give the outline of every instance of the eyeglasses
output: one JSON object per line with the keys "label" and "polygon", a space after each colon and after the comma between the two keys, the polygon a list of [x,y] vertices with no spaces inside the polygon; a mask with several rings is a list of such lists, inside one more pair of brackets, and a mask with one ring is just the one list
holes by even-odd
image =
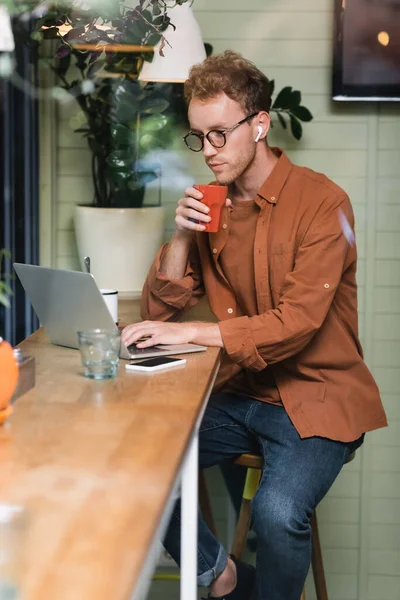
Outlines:
{"label": "eyeglasses", "polygon": [[204,147],[204,138],[206,138],[213,147],[220,148],[224,147],[226,143],[226,134],[232,131],[244,123],[255,117],[258,113],[257,111],[241,120],[229,129],[219,130],[212,130],[205,134],[196,133],[191,131],[182,138],[189,149],[195,152],[200,152]]}

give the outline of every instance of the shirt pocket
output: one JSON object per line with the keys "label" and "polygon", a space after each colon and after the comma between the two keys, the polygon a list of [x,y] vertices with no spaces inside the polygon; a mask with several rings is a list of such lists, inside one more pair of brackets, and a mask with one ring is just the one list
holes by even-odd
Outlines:
{"label": "shirt pocket", "polygon": [[281,294],[284,287],[285,278],[288,273],[292,272],[295,264],[296,246],[296,239],[293,239],[286,242],[275,243],[271,246],[269,256],[270,282],[271,288],[275,294]]}

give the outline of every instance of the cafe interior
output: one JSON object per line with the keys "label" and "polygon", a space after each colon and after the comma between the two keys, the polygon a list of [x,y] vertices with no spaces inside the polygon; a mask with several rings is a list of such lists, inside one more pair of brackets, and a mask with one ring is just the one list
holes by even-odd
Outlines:
{"label": "cafe interior", "polygon": [[[240,465],[247,477],[244,492],[233,493],[218,466],[198,472],[198,429],[220,366],[220,347],[180,355],[185,364],[151,373],[126,369],[117,327],[103,341],[114,358],[93,372],[90,332],[139,322],[142,288],[158,248],[173,237],[176,203],[188,186],[213,180],[200,152],[188,152],[182,137],[189,131],[183,85],[192,66],[227,49],[243,54],[274,82],[268,145],[283,148],[292,162],[325,174],[348,193],[354,210],[357,246],[358,324],[365,361],[378,385],[389,426],[370,432],[315,511],[312,521],[313,558],[301,600],[400,600],[400,3],[396,0],[96,0],[37,1],[0,0],[0,497],[0,600],[196,600],[208,594],[196,585],[197,509],[227,550],[256,565],[257,536],[252,529],[251,500],[257,488],[261,465],[259,457],[244,457]],[[177,496],[182,497],[182,562],[180,570],[161,544]],[[205,296],[181,319],[217,322]]]}

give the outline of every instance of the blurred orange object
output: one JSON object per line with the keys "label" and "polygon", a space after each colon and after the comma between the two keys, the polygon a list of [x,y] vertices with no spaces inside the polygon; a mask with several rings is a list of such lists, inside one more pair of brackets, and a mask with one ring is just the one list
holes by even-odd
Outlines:
{"label": "blurred orange object", "polygon": [[9,403],[18,383],[18,363],[11,345],[0,337],[0,423],[4,421],[11,413],[12,409]]}

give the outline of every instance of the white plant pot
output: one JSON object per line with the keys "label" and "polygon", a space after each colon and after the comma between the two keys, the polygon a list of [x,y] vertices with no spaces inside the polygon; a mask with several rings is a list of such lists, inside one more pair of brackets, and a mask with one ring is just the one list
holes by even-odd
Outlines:
{"label": "white plant pot", "polygon": [[83,258],[89,255],[91,262],[91,270],[99,287],[117,289],[123,297],[136,297],[140,295],[147,274],[157,251],[163,242],[164,222],[164,209],[160,207],[129,208],[125,209],[107,208],[100,208],[92,206],[76,206],[75,215],[75,228],[78,252],[82,270],[84,270]]}

